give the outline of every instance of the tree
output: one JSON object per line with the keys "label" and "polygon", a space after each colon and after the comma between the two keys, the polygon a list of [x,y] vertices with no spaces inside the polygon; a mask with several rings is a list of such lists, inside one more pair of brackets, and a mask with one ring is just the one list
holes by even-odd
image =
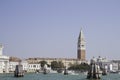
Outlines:
{"label": "tree", "polygon": [[59,69],[64,68],[64,64],[60,61],[59,62],[55,61],[52,61],[51,63],[51,67],[53,70],[57,70],[59,67]]}
{"label": "tree", "polygon": [[51,64],[51,69],[56,70],[57,70],[58,66],[58,65],[57,61],[52,61]]}
{"label": "tree", "polygon": [[58,68],[64,68],[65,67],[63,63],[60,61],[58,63]]}
{"label": "tree", "polygon": [[72,65],[67,69],[72,70],[84,71],[88,71],[90,67],[91,66],[85,63],[80,63],[82,64],[76,64]]}
{"label": "tree", "polygon": [[41,67],[43,68],[46,63],[47,65],[47,62],[45,61],[40,61]]}

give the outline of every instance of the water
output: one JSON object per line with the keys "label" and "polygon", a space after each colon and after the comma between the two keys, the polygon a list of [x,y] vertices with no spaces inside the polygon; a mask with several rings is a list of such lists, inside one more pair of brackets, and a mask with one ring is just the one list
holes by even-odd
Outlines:
{"label": "water", "polygon": [[[10,74],[12,73],[8,74],[0,74],[0,80],[87,80],[86,77],[87,76],[82,74],[78,75],[65,75],[57,73],[55,74],[56,73],[52,74],[53,73],[45,75],[41,73],[36,74],[34,73],[29,73],[25,74],[25,76],[24,77],[20,77],[18,78],[14,77],[14,74]],[[100,80],[120,80],[120,74],[110,74],[106,76],[102,76],[102,79]]]}

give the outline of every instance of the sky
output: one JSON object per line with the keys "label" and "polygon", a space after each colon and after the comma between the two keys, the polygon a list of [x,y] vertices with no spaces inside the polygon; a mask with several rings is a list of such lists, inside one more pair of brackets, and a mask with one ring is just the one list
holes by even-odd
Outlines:
{"label": "sky", "polygon": [[120,4],[119,6],[120,2],[119,0],[0,0],[0,42],[4,47],[3,54],[9,56],[13,56],[21,58],[37,57],[52,58],[76,58],[77,56],[77,42],[80,31],[81,27],[82,29],[85,37],[86,43],[86,59],[90,60],[93,56],[95,57],[102,56],[100,57],[105,57],[108,59],[120,59]]}

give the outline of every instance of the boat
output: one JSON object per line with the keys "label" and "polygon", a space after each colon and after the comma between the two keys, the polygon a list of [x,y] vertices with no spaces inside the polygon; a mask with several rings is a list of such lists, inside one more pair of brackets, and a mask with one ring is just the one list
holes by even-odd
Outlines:
{"label": "boat", "polygon": [[66,65],[66,60],[65,63],[64,75],[68,75],[68,71]]}
{"label": "boat", "polygon": [[77,73],[74,71],[72,71],[68,70],[68,74],[71,75],[79,75],[79,73]]}
{"label": "boat", "polygon": [[85,75],[87,75],[88,72],[86,71],[82,73]]}
{"label": "boat", "polygon": [[45,70],[44,68],[43,73],[43,74],[47,74],[48,73],[46,68]]}
{"label": "boat", "polygon": [[50,73],[57,73],[57,71],[55,70],[50,70]]}
{"label": "boat", "polygon": [[58,68],[60,69],[57,69],[58,74],[59,73],[63,73],[64,72],[62,68]]}
{"label": "boat", "polygon": [[64,75],[68,75],[68,71],[67,68],[65,68],[64,73]]}
{"label": "boat", "polygon": [[107,70],[105,69],[102,70],[102,75],[107,75]]}
{"label": "boat", "polygon": [[119,73],[119,71],[113,70],[111,71],[109,72],[111,73]]}
{"label": "boat", "polygon": [[14,73],[14,77],[23,77],[24,76],[23,65],[16,65],[16,67]]}

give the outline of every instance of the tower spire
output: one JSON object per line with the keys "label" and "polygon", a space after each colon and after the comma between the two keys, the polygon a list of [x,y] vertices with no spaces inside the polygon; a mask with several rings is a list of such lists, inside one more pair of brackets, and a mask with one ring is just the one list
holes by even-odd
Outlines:
{"label": "tower spire", "polygon": [[79,38],[77,38],[81,41],[79,42],[84,41],[85,41],[84,35],[82,29],[81,29],[79,34]]}

